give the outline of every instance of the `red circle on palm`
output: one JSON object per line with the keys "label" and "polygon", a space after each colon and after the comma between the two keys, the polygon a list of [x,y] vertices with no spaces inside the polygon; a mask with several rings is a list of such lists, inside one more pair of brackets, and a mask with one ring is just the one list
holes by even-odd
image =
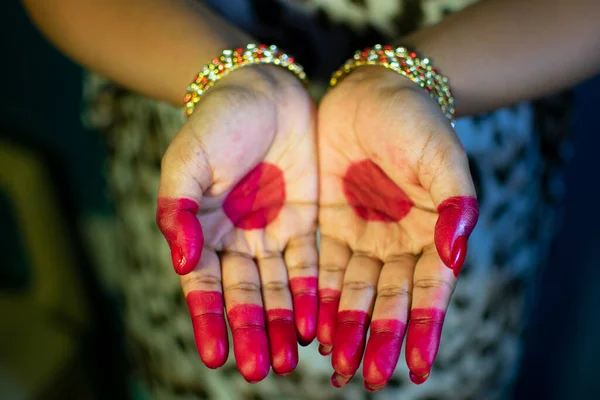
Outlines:
{"label": "red circle on palm", "polygon": [[380,167],[370,160],[365,160],[358,162],[352,163],[343,177],[343,191],[348,203],[360,218],[367,221],[398,222],[409,213],[414,204],[410,199],[385,173]]}
{"label": "red circle on palm", "polygon": [[246,230],[263,229],[276,218],[284,205],[286,196],[284,179],[282,170],[273,164],[262,162],[242,178],[228,195],[223,204],[224,212],[236,228]]}

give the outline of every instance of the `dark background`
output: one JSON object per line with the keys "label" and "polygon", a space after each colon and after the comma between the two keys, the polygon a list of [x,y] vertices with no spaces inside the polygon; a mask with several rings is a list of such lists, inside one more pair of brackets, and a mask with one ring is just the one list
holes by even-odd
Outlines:
{"label": "dark background", "polygon": [[[61,213],[69,229],[69,240],[73,243],[85,292],[91,299],[93,318],[91,332],[84,336],[85,345],[84,355],[94,372],[92,382],[95,391],[106,398],[117,398],[126,384],[122,372],[125,366],[121,350],[119,321],[115,321],[114,306],[97,286],[77,229],[78,220],[87,215],[103,215],[111,211],[104,184],[103,171],[103,146],[100,138],[84,129],[80,121],[82,71],[52,48],[31,25],[17,0],[10,0],[0,5],[0,139],[5,138],[35,150],[47,163],[62,206]],[[553,247],[550,262],[542,276],[543,283],[528,336],[528,341],[514,399],[531,399],[600,398],[600,369],[596,360],[600,353],[600,270],[595,252],[600,246],[600,218],[596,206],[600,192],[597,178],[600,143],[600,113],[597,106],[600,102],[600,78],[595,78],[575,88],[574,153],[567,170],[567,190],[563,228]],[[11,214],[0,190],[0,292],[28,285],[27,263],[19,257],[18,244],[11,229]],[[22,268],[5,268],[19,264]]]}

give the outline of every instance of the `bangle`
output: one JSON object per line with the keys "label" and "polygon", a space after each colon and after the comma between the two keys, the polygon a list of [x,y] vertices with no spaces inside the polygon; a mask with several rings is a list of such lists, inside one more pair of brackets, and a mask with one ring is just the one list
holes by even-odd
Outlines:
{"label": "bangle", "polygon": [[205,65],[197,75],[192,83],[188,86],[186,94],[184,98],[185,108],[185,112],[188,117],[192,114],[196,105],[204,93],[218,81],[232,72],[236,70],[247,66],[259,64],[269,64],[278,65],[287,69],[293,73],[304,85],[308,84],[307,78],[302,66],[294,62],[294,58],[280,50],[277,46],[273,45],[268,46],[264,44],[249,44],[244,48],[238,48],[234,50],[227,49],[223,51],[220,57],[213,59],[211,63]]}
{"label": "bangle", "polygon": [[430,60],[426,58],[419,58],[416,53],[411,51],[404,47],[397,47],[376,45],[372,48],[367,48],[362,51],[356,51],[353,57],[348,60],[344,65],[333,74],[330,83],[330,87],[334,87],[337,84],[358,67],[366,65],[374,65],[381,66],[393,70],[409,79],[427,91],[432,98],[436,100],[442,111],[449,120],[454,128],[455,102],[449,86],[447,77],[441,74],[430,64]]}

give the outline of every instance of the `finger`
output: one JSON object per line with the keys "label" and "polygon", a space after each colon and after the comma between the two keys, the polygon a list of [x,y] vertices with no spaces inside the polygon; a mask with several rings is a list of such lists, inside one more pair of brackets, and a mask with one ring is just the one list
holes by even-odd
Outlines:
{"label": "finger", "polygon": [[218,257],[214,251],[205,251],[202,256],[198,265],[193,271],[180,277],[182,288],[190,311],[196,344],[201,359],[208,368],[217,368],[223,365],[227,359],[229,350],[226,323],[225,325],[223,298],[221,282],[221,271]]}
{"label": "finger", "polygon": [[[466,256],[468,239],[477,222],[479,213],[478,205],[466,155],[458,139],[441,145],[434,141],[430,141],[424,150],[419,169],[419,179],[424,188],[429,191],[439,215],[436,225],[434,237],[437,250],[444,264],[454,271],[455,277],[460,273]],[[444,149],[440,155],[440,148]]]}
{"label": "finger", "polygon": [[319,303],[317,327],[317,338],[321,345],[318,350],[324,355],[329,354],[333,345],[333,341],[335,336],[335,328],[338,309],[345,272],[352,253],[348,246],[333,238],[322,235],[320,245],[318,291]]}
{"label": "finger", "polygon": [[376,287],[382,263],[371,257],[355,254],[350,260],[344,279],[342,294],[337,318],[336,331],[333,347],[332,360],[332,365],[335,371],[331,379],[333,386],[342,387],[350,380],[357,370],[364,351],[366,334],[373,305]]}
{"label": "finger", "polygon": [[317,268],[318,256],[316,246],[316,238],[314,232],[312,234],[296,239],[290,241],[287,246],[285,252],[285,257],[293,300],[294,315],[298,341],[301,345],[305,346],[311,343],[314,339],[316,334],[317,310],[318,303],[317,294]]}
{"label": "finger", "polygon": [[196,216],[203,191],[211,185],[212,175],[208,162],[203,153],[197,151],[198,145],[191,142],[190,136],[180,132],[172,142],[162,159],[160,182],[158,194],[156,220],[159,228],[170,246],[172,261],[175,271],[179,274],[186,274],[192,271],[199,261],[204,243],[204,238],[201,226]]}
{"label": "finger", "polygon": [[416,258],[411,255],[407,255],[384,263],[378,282],[377,293],[370,328],[370,336],[366,347],[363,364],[363,376],[366,388],[371,391],[375,391],[384,387],[392,376],[397,364],[408,318]]}
{"label": "finger", "polygon": [[412,303],[407,333],[406,348],[406,360],[410,373],[411,380],[417,384],[423,383],[429,376],[431,368],[437,354],[446,311],[457,280],[450,270],[446,268],[434,248],[432,248],[423,253],[417,264],[413,280],[413,290]]}
{"label": "finger", "polygon": [[298,361],[298,351],[292,306],[292,301],[288,286],[288,278],[285,263],[279,254],[259,259],[258,264],[262,286],[262,295],[267,317],[267,328],[269,343],[271,364],[275,373],[279,375],[286,375],[290,373],[296,368]]}
{"label": "finger", "polygon": [[267,376],[270,368],[268,343],[265,328],[265,321],[260,288],[260,280],[257,268],[253,260],[243,255],[227,252],[222,254],[221,260],[222,266],[224,294],[229,324],[232,332],[235,358],[238,369],[244,378],[249,382],[254,383],[262,380]]}

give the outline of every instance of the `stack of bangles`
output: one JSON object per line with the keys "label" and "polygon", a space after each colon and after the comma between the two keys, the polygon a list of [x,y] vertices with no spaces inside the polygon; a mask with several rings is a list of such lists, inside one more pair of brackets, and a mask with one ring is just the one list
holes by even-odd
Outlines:
{"label": "stack of bangles", "polygon": [[[330,83],[331,88],[337,85],[350,73],[361,66],[381,66],[394,71],[409,79],[422,88],[435,100],[450,123],[454,126],[455,107],[454,98],[452,94],[446,77],[433,68],[429,59],[418,57],[416,53],[404,47],[397,47],[376,45],[371,48],[367,48],[361,51],[356,51],[353,57],[346,61],[332,76]],[[235,70],[252,65],[263,64],[277,65],[287,69],[291,72],[303,83],[307,85],[307,78],[302,66],[296,63],[294,59],[274,45],[263,45],[249,44],[244,48],[239,48],[232,50],[224,50],[220,56],[202,68],[188,88],[184,99],[186,116],[190,117],[196,105],[204,93],[212,87],[219,80]]]}

